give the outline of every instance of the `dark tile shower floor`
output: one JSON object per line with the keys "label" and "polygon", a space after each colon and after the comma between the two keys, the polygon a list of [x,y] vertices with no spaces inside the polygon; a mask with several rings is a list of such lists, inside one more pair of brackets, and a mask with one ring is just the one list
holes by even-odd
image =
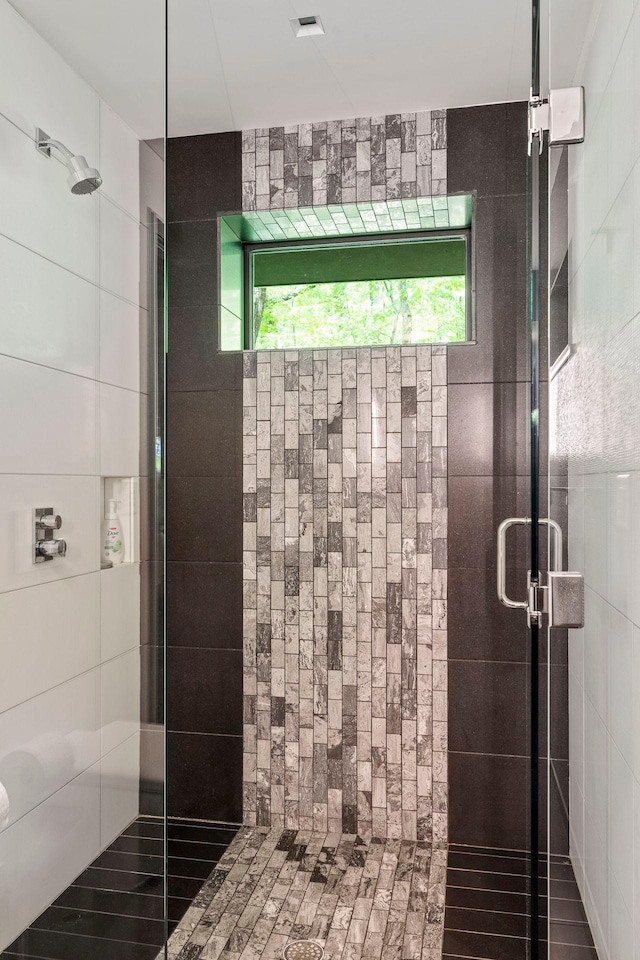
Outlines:
{"label": "dark tile shower floor", "polygon": [[[269,836],[273,850],[267,859],[259,853],[263,835],[246,844],[253,831],[172,819],[169,823],[169,933],[173,934],[169,949],[170,957],[230,957],[229,948],[242,913],[221,887],[241,897],[244,872],[253,873],[259,889],[249,895],[265,894],[265,905],[273,904],[273,883],[282,887],[278,948],[291,938],[281,934],[322,934],[320,927],[282,926],[291,911],[286,901],[297,871],[308,883],[295,911],[322,915],[325,900],[332,909],[330,927],[334,926],[336,910],[350,920],[332,929],[333,942],[322,937],[328,956],[364,960],[374,943],[349,934],[353,911],[387,904],[386,884],[362,884],[367,859],[372,869],[381,855],[387,857],[391,884],[388,908],[405,908],[402,936],[376,938],[372,956],[396,958],[439,956],[439,949],[414,950],[415,932],[406,928],[407,903],[394,881],[402,879],[402,862],[415,845],[402,843],[403,852],[392,843],[370,856],[350,854],[344,870],[339,869],[341,887],[350,863],[353,880],[359,872],[354,903],[349,905],[349,887],[329,892],[325,880],[332,876],[330,864],[322,865],[322,843],[308,876],[304,877],[304,835]],[[134,821],[0,957],[40,960],[156,960],[165,937],[162,870],[163,824],[158,818],[141,817]],[[527,861],[522,852],[451,845],[448,854],[443,960],[525,960],[527,953]],[[570,863],[566,857],[554,857],[549,884],[552,944],[548,960],[598,960]],[[272,867],[280,855],[277,874],[265,884],[268,860]],[[229,926],[223,943],[213,930],[219,923]],[[437,882],[429,891],[434,906],[442,895]],[[237,864],[242,876],[228,873]],[[326,840],[339,846],[338,837]],[[310,897],[314,887],[321,897]],[[343,838],[352,847],[355,838]],[[415,916],[424,924],[427,915]]]}
{"label": "dark tile shower floor", "polygon": [[[456,845],[449,846],[443,960],[526,960],[528,940],[528,863],[523,852]],[[552,920],[550,928],[551,942],[548,954],[549,960],[598,960],[571,863],[567,857],[554,856],[551,863],[547,902]],[[542,893],[547,891],[546,865],[542,865]]]}
{"label": "dark tile shower floor", "polygon": [[[39,960],[154,960],[165,938],[163,864],[163,822],[159,818],[139,817],[33,922],[31,926],[2,953],[0,957]],[[173,931],[235,835],[237,828],[170,819],[168,826],[168,895],[169,933]]]}

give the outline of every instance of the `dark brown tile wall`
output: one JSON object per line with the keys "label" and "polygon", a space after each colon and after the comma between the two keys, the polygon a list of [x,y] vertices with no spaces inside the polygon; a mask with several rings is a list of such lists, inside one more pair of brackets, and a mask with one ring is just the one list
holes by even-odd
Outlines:
{"label": "dark brown tile wall", "polygon": [[[450,833],[452,842],[520,848],[527,843],[527,683],[527,631],[521,613],[502,609],[495,595],[495,530],[504,516],[527,513],[527,455],[523,427],[527,401],[526,260],[526,109],[523,103],[451,110],[448,114],[448,192],[476,192],[477,345],[449,347],[449,487],[450,509],[449,605],[450,707]],[[241,208],[241,137],[240,133],[171,139],[168,150],[169,337],[168,393],[168,573],[170,662],[178,672],[202,649],[209,651],[212,676],[223,669],[242,671],[240,621],[242,514],[240,507],[241,357],[217,352],[215,216]],[[242,739],[231,732],[211,732],[212,716],[197,722],[178,700],[169,676],[169,760],[170,814],[240,820]],[[509,559],[511,591],[517,594],[526,571],[523,541],[514,537]],[[566,739],[561,730],[557,746],[562,794]],[[564,653],[558,652],[557,690],[563,689]],[[232,685],[223,685],[219,695],[231,697]],[[218,773],[225,770],[224,791]],[[179,697],[192,696],[182,687]]]}
{"label": "dark brown tile wall", "polygon": [[217,354],[217,215],[241,210],[241,134],[230,133],[170,139],[167,148],[169,303],[167,498],[168,688],[167,718],[168,740],[168,811],[171,816],[239,822],[242,817],[242,364],[241,356]]}
{"label": "dark brown tile wall", "polygon": [[[528,637],[523,612],[501,608],[495,591],[496,527],[506,516],[529,515],[529,497],[527,441],[528,369],[526,296],[527,288],[526,105],[506,104],[448,111],[448,192],[476,192],[475,244],[477,342],[474,346],[452,345],[449,349],[449,757],[450,839],[452,843],[519,849],[528,847],[529,699]],[[512,594],[521,595],[527,567],[525,539],[514,533],[507,552]]]}

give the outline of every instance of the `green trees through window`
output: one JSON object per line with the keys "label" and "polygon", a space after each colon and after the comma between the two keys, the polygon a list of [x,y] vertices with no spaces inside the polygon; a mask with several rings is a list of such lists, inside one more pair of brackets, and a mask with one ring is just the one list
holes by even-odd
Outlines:
{"label": "green trees through window", "polygon": [[256,349],[315,348],[463,341],[467,338],[465,275],[455,276],[322,282],[273,286],[253,286],[253,315],[254,345]]}

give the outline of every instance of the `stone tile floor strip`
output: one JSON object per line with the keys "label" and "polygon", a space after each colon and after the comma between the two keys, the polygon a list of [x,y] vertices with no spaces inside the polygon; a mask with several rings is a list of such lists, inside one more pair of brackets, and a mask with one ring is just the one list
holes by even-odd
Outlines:
{"label": "stone tile floor strip", "polygon": [[257,827],[241,828],[168,942],[167,960],[280,960],[286,944],[294,940],[312,940],[323,946],[325,960],[441,960],[442,954],[447,858],[447,849],[424,842]]}

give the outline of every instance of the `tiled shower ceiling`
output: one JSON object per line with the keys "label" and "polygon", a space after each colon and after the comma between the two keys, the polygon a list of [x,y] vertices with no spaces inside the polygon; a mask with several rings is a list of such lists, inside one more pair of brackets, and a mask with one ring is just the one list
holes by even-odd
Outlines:
{"label": "tiled shower ceiling", "polygon": [[225,217],[225,221],[234,229],[240,239],[246,242],[264,242],[297,239],[321,239],[325,237],[358,235],[372,233],[424,230],[441,230],[468,227],[471,221],[471,196],[435,197],[343,204],[303,208],[246,212],[242,215]]}

